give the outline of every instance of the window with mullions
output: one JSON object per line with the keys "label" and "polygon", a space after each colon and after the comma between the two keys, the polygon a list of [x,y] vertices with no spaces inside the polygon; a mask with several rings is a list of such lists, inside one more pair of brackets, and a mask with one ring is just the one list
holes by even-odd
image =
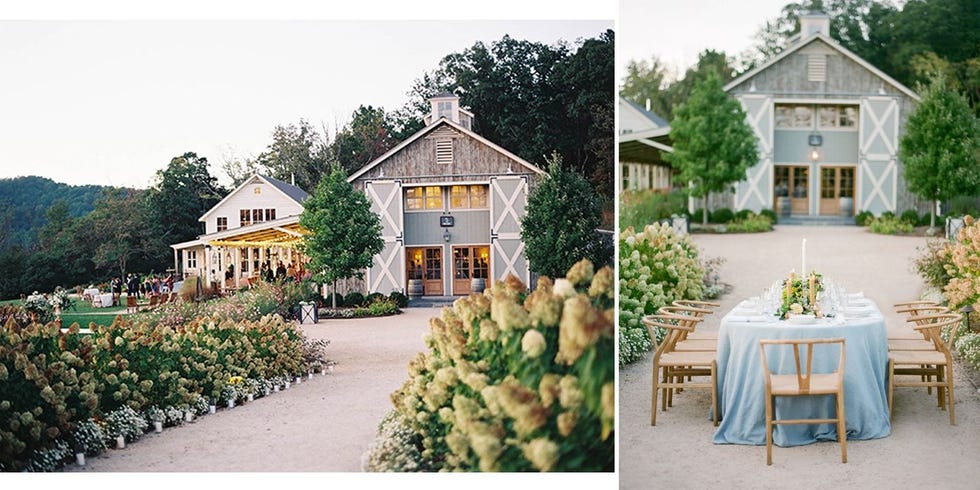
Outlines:
{"label": "window with mullions", "polygon": [[222,231],[227,230],[228,226],[228,221],[227,217],[217,217],[216,222],[216,231]]}
{"label": "window with mullions", "polygon": [[252,224],[251,217],[251,210],[247,209],[241,209],[240,212],[240,226],[245,227],[243,226],[248,226]]}
{"label": "window with mullions", "polygon": [[478,209],[487,208],[487,202],[488,186],[484,185],[457,185],[450,188],[450,200],[451,208],[456,209]]}
{"label": "window with mullions", "polygon": [[405,209],[410,211],[433,210],[443,210],[443,204],[442,188],[437,186],[428,186],[424,187],[410,187],[405,189]]}

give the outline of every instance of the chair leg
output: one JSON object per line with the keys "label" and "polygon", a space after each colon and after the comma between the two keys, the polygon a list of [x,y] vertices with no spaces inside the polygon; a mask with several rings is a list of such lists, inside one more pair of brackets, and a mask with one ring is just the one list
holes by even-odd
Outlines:
{"label": "chair leg", "polygon": [[766,416],[766,449],[767,465],[772,465],[773,425],[773,396],[767,396],[765,408]]}
{"label": "chair leg", "polygon": [[711,393],[712,403],[713,423],[716,428],[719,424],[720,414],[717,399],[717,391],[716,362],[712,362],[710,375],[711,377]]}
{"label": "chair leg", "polygon": [[837,425],[838,439],[841,446],[842,463],[847,463],[847,454],[846,445],[847,441],[846,430],[846,420],[843,391],[836,395],[837,407]]}
{"label": "chair leg", "polygon": [[656,365],[653,366],[652,387],[651,416],[651,426],[655,426],[656,422],[658,391],[658,381],[660,368]]}
{"label": "chair leg", "polygon": [[946,382],[944,374],[945,366],[938,366],[937,364],[936,369],[937,397],[938,407],[942,410],[946,410],[945,404],[946,398],[946,392],[944,384]]}
{"label": "chair leg", "polygon": [[946,375],[947,385],[946,390],[948,391],[949,401],[949,407],[950,425],[955,426],[954,403],[953,384],[954,386],[953,372],[953,368],[952,364],[948,362],[945,367],[946,371]]}

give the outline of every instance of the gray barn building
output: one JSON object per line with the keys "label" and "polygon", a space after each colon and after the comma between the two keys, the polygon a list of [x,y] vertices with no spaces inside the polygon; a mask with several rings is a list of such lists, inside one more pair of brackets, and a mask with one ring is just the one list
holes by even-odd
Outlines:
{"label": "gray barn building", "polygon": [[411,291],[412,287],[422,287],[421,294],[429,296],[455,296],[468,294],[483,281],[488,285],[511,274],[530,285],[530,274],[520,234],[520,223],[525,213],[528,193],[544,171],[472,131],[473,114],[460,107],[458,96],[445,92],[431,99],[431,112],[425,119],[427,126],[388,152],[353,174],[348,179],[354,187],[366,193],[374,212],[381,217],[385,246],[366,275],[364,289],[372,292]]}
{"label": "gray barn building", "polygon": [[757,211],[768,208],[782,215],[811,216],[850,216],[862,210],[878,215],[885,211],[899,212],[909,209],[924,211],[928,206],[907,191],[899,155],[899,141],[908,118],[920,96],[845,48],[829,37],[829,17],[823,13],[801,16],[801,34],[783,52],[726,85],[725,90],[740,101],[758,140],[760,161],[748,170],[746,180],[736,184],[734,193],[715,201],[715,205]]}

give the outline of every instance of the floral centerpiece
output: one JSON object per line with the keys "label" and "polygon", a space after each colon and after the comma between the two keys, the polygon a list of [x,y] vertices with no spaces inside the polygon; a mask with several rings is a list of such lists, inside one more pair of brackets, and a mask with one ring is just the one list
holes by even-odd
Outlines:
{"label": "floral centerpiece", "polygon": [[817,301],[817,293],[823,290],[822,274],[812,271],[808,278],[796,277],[795,272],[791,272],[788,278],[783,281],[782,300],[778,311],[780,319],[786,319],[793,315],[812,315],[818,318],[823,316]]}

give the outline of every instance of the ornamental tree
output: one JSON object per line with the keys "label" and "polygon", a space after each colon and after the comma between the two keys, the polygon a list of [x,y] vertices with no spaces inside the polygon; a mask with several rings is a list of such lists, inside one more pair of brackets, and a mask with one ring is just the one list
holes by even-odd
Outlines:
{"label": "ornamental tree", "polygon": [[[709,72],[705,78],[694,85],[689,98],[676,110],[671,125],[671,135],[674,151],[664,156],[679,172],[678,181],[689,183],[688,192],[691,196],[703,198],[707,210],[707,199],[711,192],[721,192],[727,190],[730,184],[746,179],[746,169],[759,162],[755,134],[746,122],[746,116],[739,102],[724,92],[721,80],[715,72]],[[704,212],[703,224],[707,223],[708,212]]]}
{"label": "ornamental tree", "polygon": [[[948,88],[944,77],[940,75],[934,78],[924,92],[921,102],[908,119],[906,131],[900,142],[900,156],[905,168],[905,177],[909,190],[919,196],[934,202],[964,195],[977,195],[980,191],[980,174],[977,170],[980,165],[980,124],[962,95]],[[931,206],[930,229],[935,228],[935,206]]]}
{"label": "ornamental tree", "polygon": [[562,167],[560,154],[553,153],[548,165],[548,173],[528,197],[527,212],[521,223],[521,235],[531,270],[538,274],[554,278],[561,277],[573,265],[583,259],[587,259],[601,266],[610,262],[613,256],[611,244],[605,246],[598,232],[602,217],[601,203],[592,185],[583,177]]}
{"label": "ornamental tree", "polygon": [[304,203],[304,209],[300,216],[299,225],[311,232],[302,239],[301,250],[310,259],[309,266],[315,280],[325,283],[335,284],[337,280],[363,276],[363,271],[372,265],[373,257],[383,249],[382,230],[379,216],[371,211],[369,202],[364,194],[355,190],[346,179],[346,174],[339,165],[333,164],[329,174],[320,181],[315,191]]}

